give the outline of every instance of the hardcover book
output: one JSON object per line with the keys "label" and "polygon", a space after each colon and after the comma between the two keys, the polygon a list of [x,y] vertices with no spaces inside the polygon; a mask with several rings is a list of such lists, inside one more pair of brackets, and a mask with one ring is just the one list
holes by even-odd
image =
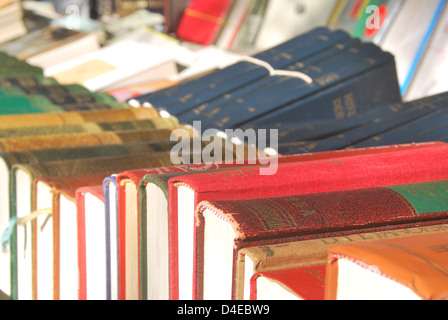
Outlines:
{"label": "hardcover book", "polygon": [[176,33],[183,40],[197,43],[205,45],[211,45],[223,26],[225,25],[228,14],[232,6],[232,0],[224,0],[217,2],[212,2],[205,0],[192,0],[190,4],[186,7]]}
{"label": "hardcover book", "polygon": [[0,139],[3,138],[52,135],[63,134],[90,133],[98,133],[112,131],[150,130],[166,129],[179,127],[179,123],[177,119],[173,117],[165,118],[158,118],[142,120],[127,121],[105,122],[88,122],[77,124],[68,124],[53,126],[44,126],[24,128],[6,129],[0,129]]}
{"label": "hardcover book", "polygon": [[38,114],[8,115],[0,116],[0,128],[5,129],[36,127],[37,126],[48,126],[68,124],[76,124],[88,122],[110,122],[128,120],[133,120],[152,119],[160,117],[159,112],[153,108],[148,108],[143,107],[139,108],[133,108],[113,110],[103,110],[83,112],[63,112],[52,114]]}
{"label": "hardcover book", "polygon": [[[240,250],[254,245],[279,244],[293,241],[325,238],[332,235],[358,234],[365,232],[399,229],[415,226],[446,224],[448,211],[446,200],[446,180],[411,184],[403,184],[390,186],[298,195],[294,196],[226,201],[204,201],[197,207],[199,231],[196,241],[202,249],[199,272],[204,284],[204,299],[224,299],[237,298],[235,290],[236,283],[241,280],[241,271],[244,267],[244,259]],[[441,194],[427,201],[428,194]]]}
{"label": "hardcover book", "polygon": [[251,280],[251,300],[280,300],[284,301],[289,300],[324,300],[325,280],[325,265],[321,266],[317,266],[292,269],[284,269],[273,271],[262,272],[255,274]]}
{"label": "hardcover book", "polygon": [[395,229],[367,233],[353,234],[312,240],[296,241],[278,244],[271,244],[251,247],[241,250],[241,259],[244,260],[244,268],[241,278],[238,282],[237,292],[243,292],[244,300],[255,299],[261,299],[272,293],[262,288],[260,289],[257,284],[257,274],[262,274],[286,270],[292,270],[297,269],[300,273],[303,269],[324,268],[319,274],[319,279],[307,278],[310,280],[316,280],[306,284],[293,281],[293,278],[283,280],[284,285],[290,283],[290,288],[297,294],[292,298],[306,300],[320,300],[324,299],[325,293],[325,287],[321,285],[325,283],[326,272],[325,267],[327,261],[329,252],[333,247],[337,247],[367,242],[374,242],[378,241],[441,233],[447,233],[448,225],[443,225],[421,226],[393,230]]}
{"label": "hardcover book", "polygon": [[[51,208],[51,218],[54,223],[60,223],[55,219],[74,218],[75,224],[69,223],[69,228],[75,229],[76,221],[76,207],[73,203],[75,218],[63,210],[59,210],[59,193],[51,181],[61,179],[71,186],[80,179],[75,178],[73,183],[66,176],[87,176],[91,182],[84,184],[81,179],[79,187],[101,184],[104,179],[114,173],[129,169],[166,166],[172,164],[169,153],[155,153],[147,155],[87,159],[81,160],[56,162],[38,165],[18,166],[13,167],[16,179],[16,201],[17,205],[14,217],[23,218],[46,209]],[[37,267],[34,271],[37,281],[33,287],[38,289],[32,293],[36,295],[31,298],[44,299],[78,299],[78,279],[72,275],[77,273],[78,266],[75,253],[72,247],[66,249],[55,238],[55,245],[51,242],[39,242],[40,236],[44,239],[52,234],[50,221],[44,231],[39,225],[49,219],[43,215],[36,217],[36,223],[24,225],[34,238],[31,252],[26,255],[22,252],[22,244],[25,238],[21,228],[17,228],[17,235],[12,234],[11,243],[12,265],[17,265],[17,275],[12,278],[13,284],[18,282],[19,298],[29,295],[32,283],[23,283],[30,278],[22,275],[33,271],[29,269],[29,262],[37,258]],[[53,251],[54,247],[56,254],[68,255],[68,259],[49,256]],[[76,247],[77,238],[72,238],[64,244]],[[67,237],[76,235],[76,231],[62,233],[60,234]],[[62,263],[69,263],[70,268],[66,274]],[[95,176],[95,179],[91,179],[90,175]],[[58,213],[63,213],[59,218]],[[56,250],[61,245],[61,250]],[[72,195],[76,191],[72,189]],[[50,266],[54,263],[54,269]],[[39,287],[39,283],[45,283]]]}
{"label": "hardcover book", "polygon": [[[448,298],[447,258],[446,241],[447,233],[432,234],[416,236],[397,239],[386,240],[335,247],[330,250],[328,257],[325,296],[327,300],[444,300]],[[439,196],[446,198],[446,192]]]}
{"label": "hardcover book", "polygon": [[[444,172],[443,163],[445,146],[371,155],[367,154],[358,156],[289,164],[279,164],[275,176],[260,174],[260,168],[250,168],[221,173],[201,174],[170,179],[170,184],[178,187],[176,191],[179,203],[178,212],[170,212],[171,219],[179,219],[177,223],[173,223],[170,227],[183,226],[179,231],[179,239],[170,247],[178,247],[179,257],[179,265],[185,271],[190,265],[186,262],[182,263],[182,255],[190,259],[195,259],[198,264],[195,272],[186,272],[201,278],[202,247],[199,241],[200,237],[196,237],[197,249],[193,248],[193,240],[188,228],[197,228],[195,234],[201,233],[200,226],[194,220],[194,211],[202,200],[223,199],[246,199],[272,197],[297,194],[298,192],[311,193],[362,188],[401,183],[413,183],[437,179],[443,179]],[[202,295],[202,280],[194,280],[194,297],[200,299]],[[185,288],[186,292],[191,289],[188,284],[191,280],[187,279],[179,279],[179,287]],[[181,230],[186,228],[185,237],[180,234]],[[418,153],[422,155],[422,159],[416,161]],[[176,229],[171,229],[172,235],[176,234]],[[274,184],[275,188],[266,187]],[[411,154],[413,160],[409,161]],[[191,202],[190,206],[184,205]]]}
{"label": "hardcover book", "polygon": [[[191,261],[193,254],[192,243],[182,239],[191,239],[196,201],[188,197],[179,198],[182,185],[176,182],[188,176],[203,175],[199,172],[189,172],[153,175],[149,175],[141,179],[139,187],[140,235],[142,252],[140,253],[141,265],[141,299],[153,299],[152,294],[160,292],[169,292],[170,299],[178,300],[191,299],[191,279],[187,276],[192,273],[192,266],[186,261]],[[322,161],[330,159],[338,162],[338,158],[355,157],[360,156],[403,151],[409,149],[436,146],[432,144],[417,145],[396,146],[355,150],[348,150],[283,157],[277,159],[281,167],[283,163]],[[227,175],[230,181],[234,175],[231,167],[225,168],[220,165],[220,169],[216,170],[209,169],[207,177],[213,181],[215,176]],[[167,243],[162,253],[165,258],[154,254],[154,250],[150,249],[154,244]],[[152,233],[148,230],[168,230],[169,238],[160,238],[157,233]],[[235,173],[242,179],[248,175],[243,171]],[[161,281],[161,279],[169,279],[169,286]],[[238,187],[233,180],[227,185]],[[257,175],[260,169],[253,169],[253,175]],[[183,277],[180,283],[179,277]],[[190,230],[187,226],[191,226]],[[135,234],[134,230],[131,234]]]}

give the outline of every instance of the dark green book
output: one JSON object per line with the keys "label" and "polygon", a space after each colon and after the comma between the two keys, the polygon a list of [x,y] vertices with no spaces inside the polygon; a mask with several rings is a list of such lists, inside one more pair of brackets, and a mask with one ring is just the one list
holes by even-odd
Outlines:
{"label": "dark green book", "polygon": [[53,78],[41,76],[34,76],[12,77],[1,77],[0,75],[0,87],[8,87],[17,86],[21,88],[26,88],[43,85],[51,85],[58,84],[57,80]]}
{"label": "dark green book", "polygon": [[57,95],[66,96],[68,95],[81,93],[90,94],[94,94],[86,88],[80,85],[75,84],[73,85],[66,85],[52,84],[50,85],[37,85],[29,87],[11,86],[0,86],[0,97],[20,96],[37,95],[41,95],[45,96],[52,95],[50,96]]}

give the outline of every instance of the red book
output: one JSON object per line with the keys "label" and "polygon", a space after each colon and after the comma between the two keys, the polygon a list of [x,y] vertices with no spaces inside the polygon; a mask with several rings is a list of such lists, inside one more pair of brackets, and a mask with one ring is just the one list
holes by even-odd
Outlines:
{"label": "red book", "polygon": [[[179,257],[179,246],[182,246],[182,252],[189,252],[193,257],[193,241],[179,241],[179,232],[183,232],[192,233],[187,229],[178,226],[194,225],[194,212],[197,205],[203,198],[199,198],[189,202],[190,207],[184,200],[182,206],[188,213],[181,215],[182,220],[179,224],[178,201],[178,187],[182,185],[183,178],[187,179],[195,179],[194,176],[187,178],[186,175],[178,178],[172,178],[168,183],[168,192],[169,196],[168,209],[170,245],[169,247],[170,285],[170,299],[175,300],[192,299],[191,286],[192,288],[191,279],[186,281],[180,288],[179,275],[179,265],[182,265],[182,269],[188,274],[193,274],[193,266],[182,260],[185,256]],[[408,150],[416,150],[424,148],[432,148],[440,146],[446,146],[446,143],[436,143],[413,144],[394,146],[390,146],[362,149],[342,150],[299,155],[279,158],[279,164],[305,162],[329,159],[334,159],[339,166],[338,158],[400,152]],[[228,188],[237,190],[244,185],[238,185],[237,180],[233,180],[233,174],[225,172],[220,173],[222,174],[217,173],[218,176],[230,176],[225,182]],[[213,192],[215,177],[215,172],[208,175],[200,175],[199,180],[206,179],[211,194]],[[277,180],[277,175],[273,176],[265,176],[266,180],[262,183],[269,183]],[[255,175],[259,173],[259,169],[254,169],[249,175]],[[236,173],[236,175],[241,174],[241,181],[245,180],[246,173]],[[289,179],[289,174],[286,173],[285,179]],[[227,196],[225,192],[221,196]],[[284,190],[277,190],[281,192]]]}
{"label": "red book", "polygon": [[183,40],[197,43],[205,45],[211,45],[214,41],[217,35],[224,24],[228,13],[232,5],[233,0],[193,0],[185,10],[176,34]]}
{"label": "red book", "polygon": [[[197,245],[202,251],[197,268],[199,282],[198,287],[202,290],[204,299],[221,299],[238,298],[244,277],[245,259],[242,249],[251,247],[317,239],[387,230],[398,230],[417,226],[446,224],[448,220],[448,180],[415,183],[318,193],[302,194],[298,191],[297,195],[273,198],[218,201],[204,201],[198,206],[198,227]],[[445,167],[445,177],[448,172]]]}
{"label": "red book", "polygon": [[[279,164],[277,173],[273,176],[259,175],[259,168],[249,168],[242,170],[193,175],[170,179],[169,186],[170,202],[192,203],[193,210],[183,205],[177,212],[170,209],[170,234],[172,238],[176,236],[178,224],[184,229],[190,226],[198,229],[193,233],[197,236],[201,231],[191,212],[195,210],[200,202],[206,200],[223,200],[248,199],[294,195],[304,193],[312,193],[364,188],[395,184],[414,183],[432,180],[444,179],[448,178],[448,148],[445,144],[434,147],[377,154],[364,154],[348,157],[289,164]],[[172,259],[177,259],[176,252],[182,252],[184,256],[188,251],[197,261],[192,265],[199,269],[193,272],[194,294],[194,299],[202,299],[201,265],[197,265],[202,261],[202,248],[198,244],[194,250],[192,245],[201,241],[200,237],[194,241],[188,237],[183,239],[178,235],[177,241],[171,241],[170,246],[174,251]],[[185,263],[179,261],[174,267],[191,268]],[[191,280],[182,279],[187,285]],[[178,198],[173,197],[176,192]]]}
{"label": "red book", "polygon": [[[104,207],[103,205],[103,210],[86,210],[86,208],[94,208],[98,207],[98,203],[104,204],[104,200],[103,185],[83,187],[77,189],[76,194],[77,217],[78,251],[79,287],[79,300],[106,300],[106,277],[105,273],[106,269],[105,264],[106,247],[105,249],[106,237]],[[105,228],[100,228],[102,224]]]}
{"label": "red book", "polygon": [[251,300],[324,300],[325,296],[325,277],[326,265],[320,265],[316,266],[290,269],[284,269],[268,271],[257,273],[251,278],[250,296]]}

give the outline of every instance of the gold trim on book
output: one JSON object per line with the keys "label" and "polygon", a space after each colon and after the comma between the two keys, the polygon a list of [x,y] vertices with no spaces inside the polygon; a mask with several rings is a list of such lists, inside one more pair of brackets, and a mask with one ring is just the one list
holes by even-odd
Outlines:
{"label": "gold trim on book", "polygon": [[203,20],[221,25],[225,23],[225,19],[224,19],[217,17],[201,12],[188,8],[187,8],[184,13],[185,15],[189,16]]}

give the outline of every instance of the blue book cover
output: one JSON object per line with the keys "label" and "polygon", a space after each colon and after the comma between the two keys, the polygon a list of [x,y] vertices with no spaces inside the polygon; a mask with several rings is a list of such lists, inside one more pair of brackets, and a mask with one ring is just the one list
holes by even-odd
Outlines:
{"label": "blue book cover", "polygon": [[118,242],[113,243],[113,239],[118,240],[118,231],[117,227],[118,223],[118,217],[117,213],[118,205],[118,189],[115,174],[104,179],[103,183],[105,210],[105,215],[106,219],[105,223],[106,227],[106,282],[106,300],[118,300],[118,284],[119,286],[118,277]]}
{"label": "blue book cover", "polygon": [[[340,54],[315,65],[304,68],[303,72],[313,79],[313,84],[308,84],[303,80],[293,77],[285,81],[285,85],[273,87],[268,89],[262,88],[241,100],[231,101],[217,111],[209,118],[205,117],[201,118],[203,127],[223,129],[234,128],[250,123],[260,124],[257,120],[264,115],[267,123],[281,121],[280,117],[296,121],[300,120],[304,122],[308,121],[335,117],[333,110],[326,110],[326,115],[322,109],[317,107],[313,100],[323,96],[322,91],[337,85],[349,88],[348,80],[353,79],[357,76],[361,78],[371,70],[375,70],[387,63],[391,64],[393,73],[388,72],[379,77],[382,84],[388,81],[391,89],[397,88],[398,92],[387,101],[381,101],[390,103],[402,101],[398,88],[398,83],[394,80],[393,57],[389,54],[382,51],[377,46],[370,44],[364,44],[355,50],[346,50],[344,54]],[[313,112],[311,117],[305,114],[309,109],[299,108],[304,99],[310,99]],[[364,87],[371,88],[378,83],[372,81]],[[285,111],[288,115],[284,116]]]}
{"label": "blue book cover", "polygon": [[[165,92],[161,92],[137,98],[140,103],[148,102],[157,108],[164,110],[175,116],[209,101],[269,75],[268,69],[262,66],[249,62],[243,61],[195,80],[170,88]],[[309,33],[314,35],[311,39],[308,34],[297,38],[291,42],[295,44],[294,49],[289,52],[284,52],[276,53],[279,49],[271,51],[272,57],[268,60],[263,54],[253,57],[266,62],[275,69],[282,69],[300,60],[349,37],[346,33],[340,31],[334,32],[329,36],[322,36],[320,39],[314,32]],[[303,37],[308,37],[310,41],[302,41]]]}
{"label": "blue book cover", "polygon": [[[439,95],[427,99],[406,103],[403,111],[379,121],[375,121],[366,125],[349,130],[341,134],[335,135],[322,140],[299,142],[283,145],[279,151],[283,154],[294,154],[325,151],[336,150],[352,147],[356,148],[371,147],[385,145],[397,144],[399,141],[389,141],[386,143],[377,138],[380,134],[385,133],[437,112],[436,104],[441,106],[448,105],[448,95]],[[361,142],[369,140],[369,144]]]}

